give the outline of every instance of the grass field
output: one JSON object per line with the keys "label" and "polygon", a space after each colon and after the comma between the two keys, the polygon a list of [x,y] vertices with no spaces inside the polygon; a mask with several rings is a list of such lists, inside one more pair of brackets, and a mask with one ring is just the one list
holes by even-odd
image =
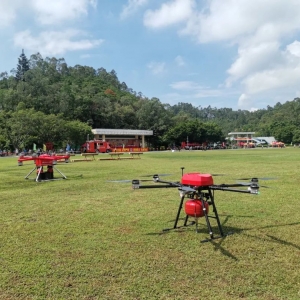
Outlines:
{"label": "grass field", "polygon": [[[264,300],[289,299],[300,299],[300,219],[299,186],[300,148],[287,148],[280,149],[218,150],[145,153],[141,159],[128,160],[63,163],[56,166],[69,178],[65,180],[39,183],[23,179],[34,166],[31,162],[17,168],[17,158],[0,158],[0,299],[220,299],[260,299]],[[149,189],[131,190],[131,183],[114,183],[107,180],[138,179],[141,174],[170,173],[166,180],[179,181],[181,176],[181,167],[185,167],[185,172],[221,173],[226,175],[213,178],[216,184],[235,183],[238,177],[274,177],[278,179],[260,182],[270,188],[261,188],[259,196],[216,191],[215,198],[224,232],[234,231],[233,235],[206,243],[200,243],[208,234],[204,219],[200,219],[200,232],[196,233],[194,225],[183,229],[162,233],[162,229],[173,225],[180,199],[177,189]]]}

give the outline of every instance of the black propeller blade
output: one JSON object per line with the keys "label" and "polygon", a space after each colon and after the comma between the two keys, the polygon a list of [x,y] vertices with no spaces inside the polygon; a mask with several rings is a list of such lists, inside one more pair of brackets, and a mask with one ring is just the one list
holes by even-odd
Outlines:
{"label": "black propeller blade", "polygon": [[256,184],[260,187],[266,188],[270,188],[268,186],[260,185],[256,182],[247,182],[249,183],[243,182],[236,182],[242,186],[251,186],[252,184]]}
{"label": "black propeller blade", "polygon": [[166,176],[170,176],[173,174],[146,174],[148,175],[143,175],[139,177],[150,177],[159,176],[157,177]]}
{"label": "black propeller blade", "polygon": [[[137,181],[142,182],[152,181],[153,183],[153,180],[155,178],[159,178],[161,176],[169,176],[173,174],[149,174],[147,175],[143,175],[139,177],[152,177],[153,179],[141,179],[140,181],[140,179]],[[106,182],[110,182],[125,183],[132,182],[132,178],[131,180],[112,180]]]}
{"label": "black propeller blade", "polygon": [[[109,180],[111,181],[106,181],[106,182],[121,183],[130,183],[133,181],[131,180]],[[140,182],[144,182],[148,181],[153,182],[153,180],[137,180]]]}
{"label": "black propeller blade", "polygon": [[272,177],[249,177],[247,178],[240,178],[236,180],[275,180],[278,178]]}

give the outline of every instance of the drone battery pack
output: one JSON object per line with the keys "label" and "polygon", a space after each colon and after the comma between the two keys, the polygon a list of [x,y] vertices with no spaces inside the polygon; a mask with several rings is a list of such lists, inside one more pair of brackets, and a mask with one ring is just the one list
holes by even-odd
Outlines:
{"label": "drone battery pack", "polygon": [[184,173],[182,177],[181,182],[184,185],[201,187],[199,186],[208,186],[213,185],[213,179],[211,174],[192,173]]}

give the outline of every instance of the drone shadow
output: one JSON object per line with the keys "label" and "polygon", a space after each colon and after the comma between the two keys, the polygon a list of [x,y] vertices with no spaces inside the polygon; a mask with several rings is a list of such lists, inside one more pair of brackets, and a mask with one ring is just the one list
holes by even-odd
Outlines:
{"label": "drone shadow", "polygon": [[[269,238],[268,241],[269,241],[280,244],[286,246],[290,246],[298,250],[300,250],[300,245],[284,240],[272,235],[267,234],[265,235]],[[295,222],[293,223],[285,224],[281,224],[273,226],[265,226],[260,228],[268,228],[286,226],[290,226],[299,225],[300,223],[300,222]],[[261,240],[264,238],[260,237],[257,237],[257,236],[245,233],[246,236],[252,238]],[[246,229],[249,230],[251,229]]]}
{"label": "drone shadow", "polygon": [[289,246],[291,246],[299,250],[300,250],[300,246],[290,242],[283,240],[271,235],[267,235],[270,239],[276,243],[278,243],[282,245]]}
{"label": "drone shadow", "polygon": [[[222,245],[225,239],[228,235],[235,234],[243,233],[247,236],[261,240],[263,237],[258,237],[244,232],[257,229],[278,228],[276,227],[292,226],[299,225],[300,222],[295,222],[286,224],[281,224],[262,226],[258,226],[245,229],[235,227],[227,226],[226,225],[231,217],[249,218],[253,218],[256,216],[248,215],[238,216],[230,215],[226,215],[221,225],[224,232],[224,236],[217,236],[217,238],[212,239],[208,238],[200,242],[208,242],[213,245],[215,251],[219,251],[223,255],[228,257],[233,260],[238,261],[238,258],[228,251]],[[176,228],[171,228],[157,232],[147,233],[147,235],[162,235],[167,234],[172,232],[179,233],[194,230],[198,233],[208,234],[208,232],[203,223],[199,224],[202,227],[195,229],[195,223],[191,223],[186,226],[179,226]],[[270,242],[278,243],[282,245],[290,246],[300,250],[300,246],[296,244],[280,239],[277,237],[267,234],[266,236],[268,237]],[[217,226],[212,226],[214,232],[219,230]],[[184,222],[185,218],[179,218],[179,221]],[[176,220],[171,220],[168,222],[173,222]]]}
{"label": "drone shadow", "polygon": [[[145,234],[147,235],[161,235],[173,232],[179,233],[184,232],[188,230],[191,230],[191,226],[197,233],[207,233],[208,231],[205,223],[203,222],[199,222],[199,226],[196,230],[195,227],[196,226],[194,221],[187,221],[190,223],[186,225],[179,225],[175,228],[171,227],[164,229],[163,230],[159,232],[153,232]],[[232,218],[233,216],[234,215],[226,215],[226,216],[222,223],[222,228],[225,226],[231,216]],[[231,231],[238,232],[243,231],[243,229],[241,229],[230,227],[225,227]],[[183,224],[185,221],[185,217],[180,217],[178,220],[178,224]],[[249,218],[253,218],[256,216],[238,216],[239,217]],[[175,220],[173,219],[166,222],[174,224]],[[212,224],[212,228],[214,229],[218,229],[217,227]],[[234,216],[234,217],[238,217],[236,216]],[[218,215],[221,216],[223,215]]]}

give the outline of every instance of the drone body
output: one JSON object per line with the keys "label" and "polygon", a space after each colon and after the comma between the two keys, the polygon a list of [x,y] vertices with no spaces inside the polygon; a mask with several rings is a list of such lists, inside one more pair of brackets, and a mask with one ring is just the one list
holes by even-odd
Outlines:
{"label": "drone body", "polygon": [[[183,167],[182,170],[182,176],[180,182],[170,182],[161,180],[159,175],[153,175],[153,182],[156,184],[147,185],[143,185],[140,183],[144,180],[132,180],[132,185],[133,189],[164,188],[178,188],[180,197],[181,198],[178,209],[173,228],[163,229],[166,231],[180,228],[195,224],[198,225],[198,219],[204,216],[210,236],[210,240],[221,237],[224,237],[229,234],[224,234],[215,203],[214,191],[218,190],[232,192],[245,193],[257,195],[259,192],[258,178],[252,178],[250,182],[246,183],[226,184],[222,184],[218,185],[214,184],[213,175],[209,174],[203,174],[198,172],[192,173],[187,173],[183,174]],[[185,217],[183,226],[178,226],[178,224],[183,206],[184,204]],[[211,222],[211,218],[216,221],[219,233],[219,236],[215,236]],[[196,220],[188,224],[188,219],[191,217]],[[213,206],[210,214],[209,206]],[[209,241],[207,239],[203,241]]]}
{"label": "drone body", "polygon": [[209,186],[213,185],[213,178],[211,174],[202,174],[197,172],[197,173],[184,173],[181,179],[181,184],[184,185],[189,186],[202,187]]}
{"label": "drone body", "polygon": [[61,174],[63,179],[64,179],[68,178],[54,166],[60,161],[64,160],[65,162],[69,162],[70,154],[62,155],[56,155],[42,154],[38,156],[37,155],[29,156],[20,156],[18,160],[18,166],[22,166],[24,161],[34,161],[35,165],[35,166],[25,177],[25,179],[28,179],[31,174],[37,169],[36,174],[37,174],[35,180],[37,182],[43,181],[54,180],[54,170],[55,170]]}

